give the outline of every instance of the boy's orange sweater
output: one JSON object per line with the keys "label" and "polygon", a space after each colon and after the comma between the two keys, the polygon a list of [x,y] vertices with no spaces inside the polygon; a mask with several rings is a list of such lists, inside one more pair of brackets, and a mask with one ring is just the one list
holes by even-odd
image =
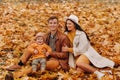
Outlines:
{"label": "boy's orange sweater", "polygon": [[[44,43],[45,44],[40,45],[37,43],[36,42],[32,43],[32,44],[28,46],[27,50],[30,50],[28,51],[33,53],[32,58],[32,59],[41,58],[45,58],[45,53],[42,51],[45,50],[45,52],[51,52],[52,50],[49,46]],[[35,49],[39,51],[38,52],[36,55],[34,52]]]}

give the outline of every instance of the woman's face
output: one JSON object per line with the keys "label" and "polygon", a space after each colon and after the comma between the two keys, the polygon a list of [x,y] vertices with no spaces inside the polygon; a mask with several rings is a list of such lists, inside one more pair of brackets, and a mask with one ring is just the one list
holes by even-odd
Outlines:
{"label": "woman's face", "polygon": [[71,20],[67,20],[66,24],[67,23],[66,25],[68,30],[69,31],[75,31],[76,29],[74,24]]}

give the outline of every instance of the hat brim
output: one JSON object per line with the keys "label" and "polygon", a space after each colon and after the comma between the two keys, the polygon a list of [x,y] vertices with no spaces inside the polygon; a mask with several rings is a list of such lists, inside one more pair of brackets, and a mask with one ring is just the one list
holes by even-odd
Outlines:
{"label": "hat brim", "polygon": [[79,24],[79,23],[74,21],[74,20],[68,17],[65,17],[65,21],[70,20],[77,24],[78,26]]}

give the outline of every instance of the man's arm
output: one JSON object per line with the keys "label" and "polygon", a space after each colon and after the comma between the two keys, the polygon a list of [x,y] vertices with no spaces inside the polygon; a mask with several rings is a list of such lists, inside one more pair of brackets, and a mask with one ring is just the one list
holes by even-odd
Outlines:
{"label": "man's arm", "polygon": [[61,47],[61,51],[59,52],[55,51],[50,54],[52,57],[60,58],[63,59],[68,58],[68,52],[62,52],[62,47],[66,45],[69,47],[70,47],[70,42],[67,36],[66,35],[61,38],[62,39],[61,44],[63,46],[59,46]]}

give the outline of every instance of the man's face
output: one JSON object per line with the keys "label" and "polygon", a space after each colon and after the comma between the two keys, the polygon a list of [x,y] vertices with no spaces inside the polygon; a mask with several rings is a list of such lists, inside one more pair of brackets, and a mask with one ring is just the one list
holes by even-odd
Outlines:
{"label": "man's face", "polygon": [[58,28],[58,23],[57,19],[53,19],[49,20],[48,24],[50,31],[56,31]]}

